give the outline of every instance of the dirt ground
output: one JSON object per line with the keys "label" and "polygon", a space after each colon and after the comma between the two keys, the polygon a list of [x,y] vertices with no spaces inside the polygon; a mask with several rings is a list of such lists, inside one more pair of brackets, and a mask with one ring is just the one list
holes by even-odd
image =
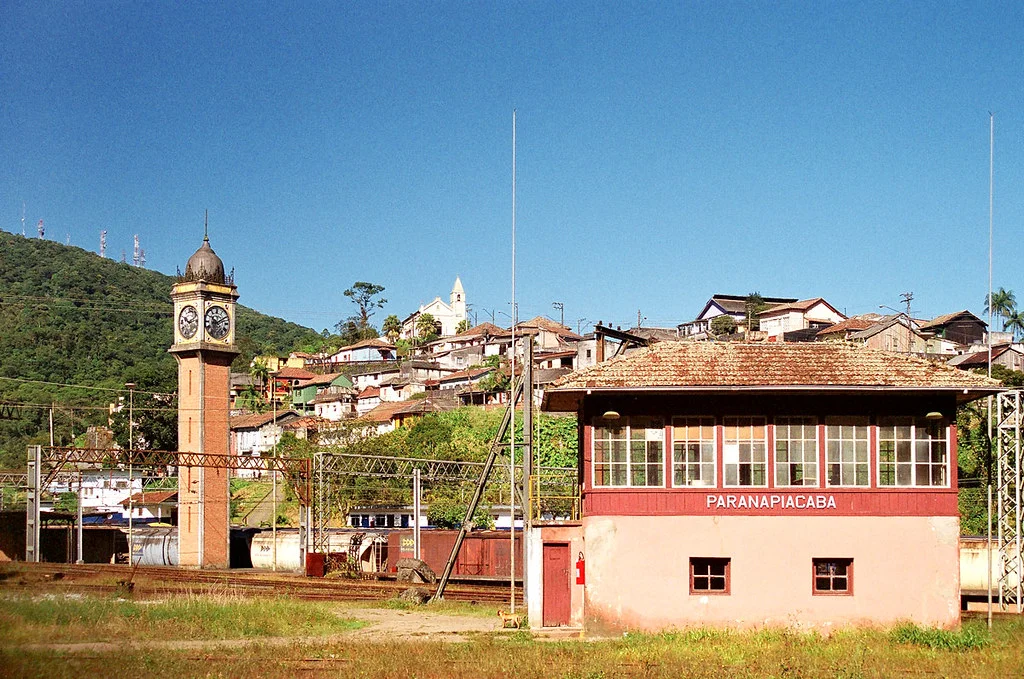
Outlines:
{"label": "dirt ground", "polygon": [[373,640],[406,641],[423,640],[447,642],[463,642],[482,634],[502,632],[501,618],[443,614],[416,610],[368,609],[341,610],[338,614],[365,622],[365,626],[352,631],[334,635],[307,637],[267,637],[246,639],[143,641],[93,642],[25,645],[23,649],[58,651],[64,653],[102,653],[136,649],[192,650],[222,647],[229,648],[252,645],[260,646],[313,645],[352,640]]}

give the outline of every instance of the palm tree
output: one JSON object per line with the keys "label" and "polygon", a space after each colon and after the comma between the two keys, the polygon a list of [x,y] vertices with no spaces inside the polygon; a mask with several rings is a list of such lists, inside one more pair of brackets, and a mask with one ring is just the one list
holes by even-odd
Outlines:
{"label": "palm tree", "polygon": [[[990,298],[986,296],[984,308],[984,314],[990,314],[1007,319],[1015,312],[1015,297],[1013,292],[1000,287],[997,291],[993,291]],[[1004,321],[1004,331],[1007,325]]]}
{"label": "palm tree", "polygon": [[1024,334],[1024,313],[1013,310],[1010,315],[1006,317],[1004,324],[1004,331],[1007,330],[1011,331],[1015,340]]}
{"label": "palm tree", "polygon": [[389,315],[384,319],[381,329],[384,335],[393,343],[397,340],[401,333],[402,326],[400,321],[396,315]]}
{"label": "palm tree", "polygon": [[425,342],[431,341],[437,337],[436,321],[432,314],[424,313],[419,316],[416,322],[416,327],[417,333],[420,339]]}

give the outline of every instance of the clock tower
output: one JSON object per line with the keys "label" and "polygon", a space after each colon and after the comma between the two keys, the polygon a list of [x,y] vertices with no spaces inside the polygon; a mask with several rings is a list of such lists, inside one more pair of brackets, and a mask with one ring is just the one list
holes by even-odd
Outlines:
{"label": "clock tower", "polygon": [[[225,276],[223,263],[210,246],[208,236],[204,236],[203,244],[189,259],[184,273],[172,287],[171,296],[174,307],[174,342],[169,350],[178,361],[178,447],[180,451],[222,455],[230,454],[230,365],[239,352],[235,344],[235,309],[238,293],[231,277]],[[214,467],[180,467],[178,485],[179,561],[182,566],[225,568],[229,566],[229,469]]]}

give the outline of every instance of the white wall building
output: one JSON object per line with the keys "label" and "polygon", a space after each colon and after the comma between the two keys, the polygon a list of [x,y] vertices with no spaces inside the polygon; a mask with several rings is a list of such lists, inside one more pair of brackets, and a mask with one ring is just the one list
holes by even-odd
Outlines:
{"label": "white wall building", "polygon": [[457,276],[450,294],[449,304],[444,303],[439,296],[425,305],[421,305],[417,311],[411,314],[402,323],[401,337],[409,340],[418,336],[417,323],[421,315],[429,314],[433,317],[438,330],[438,336],[445,337],[455,335],[459,324],[467,319],[466,310],[466,296],[460,279]]}

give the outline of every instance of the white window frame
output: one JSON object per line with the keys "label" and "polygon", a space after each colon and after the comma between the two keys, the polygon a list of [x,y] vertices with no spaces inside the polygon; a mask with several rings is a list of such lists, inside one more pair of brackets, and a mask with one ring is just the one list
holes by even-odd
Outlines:
{"label": "white window frame", "polygon": [[[925,462],[917,461],[918,427],[923,424],[925,429],[929,424],[921,418],[910,417],[889,417],[879,418],[875,445],[876,483],[881,488],[949,488],[951,483],[950,426],[945,419],[936,423],[943,428],[943,436],[938,440],[943,442],[945,459],[938,463],[931,461],[931,448],[929,444],[929,460]],[[908,440],[895,438],[896,427],[910,426],[910,462],[898,462],[898,454],[894,447],[892,463],[884,463],[893,466],[893,483],[883,483],[881,453],[883,438],[882,429],[893,429],[893,441]],[[930,474],[933,468],[942,468],[944,479],[944,484],[932,484]],[[928,483],[922,484],[918,483],[918,468],[922,465],[927,466],[929,472]],[[899,471],[901,467],[910,467],[910,483],[899,483]],[[920,443],[930,443],[936,439],[926,438],[920,439]]]}
{"label": "white window frame", "polygon": [[[659,417],[631,416],[614,423],[607,423],[598,418],[594,419],[591,426],[591,483],[593,488],[664,488],[665,470],[665,449],[666,443],[664,419]],[[605,462],[600,464],[608,466],[608,474],[611,479],[614,467],[625,466],[626,484],[598,484],[596,480],[598,465],[596,458],[596,449],[599,438],[597,435],[598,429],[609,428],[610,425],[623,429],[625,438],[625,462]],[[644,446],[644,457],[642,461],[633,461],[633,420],[649,420],[652,426],[640,428],[648,432],[657,431],[661,434],[653,438],[644,438],[645,443],[660,443],[660,454],[659,463],[660,479],[658,484],[633,485],[633,466],[641,466],[650,467],[654,464],[647,462],[646,453],[648,446]]]}
{"label": "white window frame", "polygon": [[[869,418],[860,416],[836,416],[825,418],[825,458],[824,479],[825,487],[868,488],[871,484],[871,470],[872,454],[870,443],[872,426]],[[866,459],[864,463],[867,467],[864,483],[856,483],[856,467],[859,463],[857,459],[856,445],[860,440],[855,437],[852,441],[854,448],[853,462],[854,468],[854,482],[848,483],[842,481],[842,467],[844,463],[842,459],[842,448],[840,448],[840,459],[838,463],[831,461],[829,454],[831,442],[850,443],[842,437],[841,431],[844,426],[863,427],[865,432],[864,442],[866,453]],[[831,483],[829,479],[829,469],[834,464],[840,464],[840,483]],[[835,427],[840,427],[840,436],[835,438],[830,434]],[[860,424],[850,424],[849,420],[859,420],[864,422]],[[830,424],[829,419],[840,422]]]}
{"label": "white window frame", "polygon": [[[774,428],[772,464],[774,483],[775,487],[796,488],[815,488],[821,486],[820,443],[820,425],[818,417],[794,415],[794,416],[777,417],[773,419]],[[780,437],[780,427],[791,427],[795,425],[805,427],[811,427],[814,433],[813,457],[809,463],[805,448],[802,452],[801,461],[797,463],[792,462],[792,451],[789,445],[794,441],[807,442],[806,438],[793,439],[789,436]],[[795,484],[791,483],[781,483],[779,479],[780,464],[786,468],[788,479],[790,469],[794,464],[800,464],[805,472],[808,465],[813,465],[815,472],[812,483]],[[779,441],[787,443],[787,461],[779,463]],[[805,480],[811,477],[804,476]]]}
{"label": "white window frame", "polygon": [[[692,488],[696,487],[709,488],[717,487],[718,432],[715,418],[711,416],[702,416],[694,415],[673,417],[671,421],[672,435],[671,485],[675,488]],[[704,460],[704,444],[710,441],[711,446],[710,455],[711,479],[701,478],[699,480],[689,479],[688,471],[692,466],[699,469],[709,463]],[[694,440],[676,438],[676,427],[698,426],[702,434],[706,425],[710,431],[710,439],[702,438]],[[695,463],[688,460],[687,450],[683,449],[684,459],[680,462],[676,457],[676,445],[687,446],[697,444],[700,448],[700,454],[701,460]],[[682,468],[684,478],[682,483],[676,483],[676,468]]]}
{"label": "white window frame", "polygon": [[[765,488],[769,486],[770,459],[769,452],[768,421],[766,416],[727,416],[722,418],[723,436],[722,453],[721,451],[723,472],[722,487],[735,488]],[[751,461],[747,463],[742,462],[739,447],[744,442],[737,439],[736,462],[730,462],[726,459],[729,454],[728,431],[730,422],[734,422],[736,427],[742,427],[748,424],[753,427],[760,427],[763,433],[763,459],[759,461],[754,461],[754,451],[751,449]],[[740,472],[744,464],[751,464],[751,475],[758,464],[762,466],[763,483],[757,484],[743,484],[739,482],[741,476]],[[728,465],[735,464],[737,472],[737,484],[728,484],[729,473]],[[747,443],[752,444],[757,440],[752,438]],[[762,424],[754,424],[758,421]]]}

